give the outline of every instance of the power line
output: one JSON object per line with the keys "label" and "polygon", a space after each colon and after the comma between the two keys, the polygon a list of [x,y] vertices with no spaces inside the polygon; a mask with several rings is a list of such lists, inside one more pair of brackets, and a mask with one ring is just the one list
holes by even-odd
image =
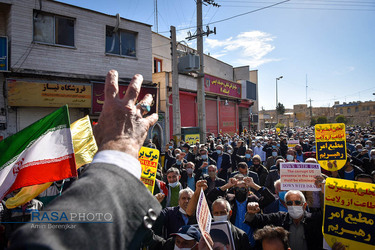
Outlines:
{"label": "power line", "polygon": [[[205,24],[202,26],[208,25],[225,21],[238,17],[249,14],[259,11],[276,6],[280,4],[286,3],[287,2],[291,0],[286,0],[273,4],[260,8],[240,14],[230,17],[216,21]],[[178,31],[186,30],[190,29],[197,28],[197,26],[191,26],[193,27],[180,28],[182,29],[175,30]],[[167,33],[170,31],[164,31],[162,32],[158,32],[161,33]]]}

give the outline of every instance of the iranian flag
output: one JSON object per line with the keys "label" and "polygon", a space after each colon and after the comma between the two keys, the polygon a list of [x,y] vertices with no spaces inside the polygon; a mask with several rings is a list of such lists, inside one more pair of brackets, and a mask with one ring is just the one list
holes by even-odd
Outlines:
{"label": "iranian flag", "polygon": [[77,175],[69,118],[67,106],[64,106],[17,133],[0,142],[0,198],[3,199],[6,195],[14,190],[27,186],[46,183],[64,179]]}

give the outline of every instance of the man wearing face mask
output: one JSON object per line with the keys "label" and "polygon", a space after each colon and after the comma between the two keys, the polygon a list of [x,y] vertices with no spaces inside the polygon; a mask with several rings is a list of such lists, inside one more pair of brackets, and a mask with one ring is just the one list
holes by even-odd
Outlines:
{"label": "man wearing face mask", "polygon": [[236,249],[250,249],[250,245],[249,241],[248,236],[245,232],[232,224],[229,220],[232,214],[231,206],[230,205],[228,201],[222,198],[219,198],[213,202],[212,206],[212,210],[213,218],[215,222],[222,221],[227,221],[230,225],[234,243]]}
{"label": "man wearing face mask", "polygon": [[266,165],[265,167],[269,170],[272,166],[276,164],[276,160],[278,156],[278,150],[277,148],[273,148],[271,154],[271,156],[267,158]]}
{"label": "man wearing face mask", "polygon": [[177,168],[181,173],[182,169],[184,169],[184,166],[187,162],[186,158],[185,160],[186,153],[182,152],[176,155],[176,161],[171,167]]}
{"label": "man wearing face mask", "polygon": [[254,229],[262,228],[267,225],[281,226],[282,227],[290,232],[289,241],[291,249],[306,250],[322,249],[322,244],[323,236],[321,232],[322,224],[322,213],[320,212],[311,214],[306,211],[307,204],[304,196],[301,191],[295,190],[290,190],[285,195],[285,202],[287,206],[288,212],[280,212],[269,214],[257,214],[260,210],[258,202],[249,203],[247,207],[246,222],[249,225]]}
{"label": "man wearing face mask", "polygon": [[208,174],[208,166],[211,165],[216,165],[216,161],[210,157],[209,158],[207,148],[203,147],[199,149],[199,156],[197,156],[195,166],[196,166],[195,170],[195,174],[200,178],[202,177],[202,174]]}
{"label": "man wearing face mask", "polygon": [[189,162],[185,164],[185,169],[183,169],[181,175],[181,179],[180,181],[184,188],[188,187],[194,191],[195,191],[196,183],[198,180],[197,175],[194,173],[195,165],[193,162]]}
{"label": "man wearing face mask", "polygon": [[259,184],[262,186],[266,185],[265,184],[266,179],[268,174],[268,170],[262,165],[261,164],[261,159],[259,155],[255,155],[253,158],[253,164],[250,168],[250,170],[255,172],[258,174],[259,178]]}
{"label": "man wearing face mask", "polygon": [[180,175],[180,171],[176,168],[171,167],[167,172],[166,175],[167,175],[168,187],[167,203],[166,206],[169,207],[173,207],[178,205],[179,191],[183,188],[181,183],[179,181],[181,177]]}
{"label": "man wearing face mask", "polygon": [[244,156],[238,155],[236,155],[236,161],[237,163],[244,162],[246,163],[248,167],[251,167],[253,164],[252,158],[253,156],[253,150],[249,148],[245,151],[245,155]]}
{"label": "man wearing face mask", "polygon": [[287,151],[286,158],[286,162],[299,162],[295,159],[296,153],[294,149],[288,149]]}
{"label": "man wearing face mask", "polygon": [[266,154],[263,150],[263,146],[261,145],[260,141],[257,141],[253,151],[254,153],[254,155],[259,155],[261,159],[261,163],[262,162],[266,160]]}
{"label": "man wearing face mask", "polygon": [[219,178],[221,178],[226,181],[227,179],[227,173],[229,168],[231,168],[232,162],[231,163],[231,158],[229,154],[224,152],[223,145],[217,145],[216,147],[216,151],[211,155],[212,159],[216,161],[217,165],[218,174],[217,174]]}
{"label": "man wearing face mask", "polygon": [[196,220],[194,216],[188,216],[186,212],[189,202],[194,193],[191,189],[187,188],[186,189],[182,189],[179,193],[178,206],[174,207],[167,207],[163,209],[155,222],[152,228],[156,235],[163,237],[164,239],[168,239],[172,233],[176,233],[182,226],[196,224]]}

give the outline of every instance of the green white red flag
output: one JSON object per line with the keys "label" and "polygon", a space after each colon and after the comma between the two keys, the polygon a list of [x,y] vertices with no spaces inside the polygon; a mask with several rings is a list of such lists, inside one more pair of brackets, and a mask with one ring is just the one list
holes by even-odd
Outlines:
{"label": "green white red flag", "polygon": [[2,199],[9,193],[17,189],[28,186],[65,179],[77,175],[75,159],[70,128],[70,124],[68,110],[68,106],[64,106],[17,133],[0,142],[0,198]]}

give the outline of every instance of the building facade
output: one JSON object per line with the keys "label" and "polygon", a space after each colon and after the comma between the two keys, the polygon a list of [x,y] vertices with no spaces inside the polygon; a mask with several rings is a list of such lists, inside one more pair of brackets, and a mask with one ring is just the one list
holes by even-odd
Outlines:
{"label": "building facade", "polygon": [[[71,123],[87,114],[94,120],[98,118],[103,102],[104,80],[107,72],[112,69],[116,69],[119,73],[120,91],[122,95],[134,74],[138,73],[143,75],[145,89],[157,98],[157,88],[152,82],[152,61],[151,26],[122,18],[118,15],[113,16],[59,2],[47,0],[40,1],[18,0],[0,0],[0,37],[7,41],[1,44],[1,51],[6,50],[5,58],[0,65],[8,64],[0,69],[0,100],[0,136],[4,138],[15,133],[48,114],[65,104],[69,105]],[[156,99],[153,111],[158,111]]]}
{"label": "building facade", "polygon": [[[250,71],[249,66],[239,67],[236,68],[226,63],[216,59],[208,55],[204,55],[205,112],[206,118],[206,132],[215,134],[222,133],[226,133],[233,134],[249,128],[257,129],[258,108],[257,99],[257,86],[258,82],[257,71]],[[172,91],[172,69],[170,39],[154,32],[152,36],[153,50],[153,82],[159,85],[160,93],[160,110],[165,121],[166,127],[165,140],[167,141],[174,136],[173,132]],[[181,118],[181,127],[198,127],[197,90],[197,73],[183,73],[179,72],[178,77]],[[179,58],[191,54],[196,54],[196,51],[184,45],[178,44],[177,48],[179,53]]]}

